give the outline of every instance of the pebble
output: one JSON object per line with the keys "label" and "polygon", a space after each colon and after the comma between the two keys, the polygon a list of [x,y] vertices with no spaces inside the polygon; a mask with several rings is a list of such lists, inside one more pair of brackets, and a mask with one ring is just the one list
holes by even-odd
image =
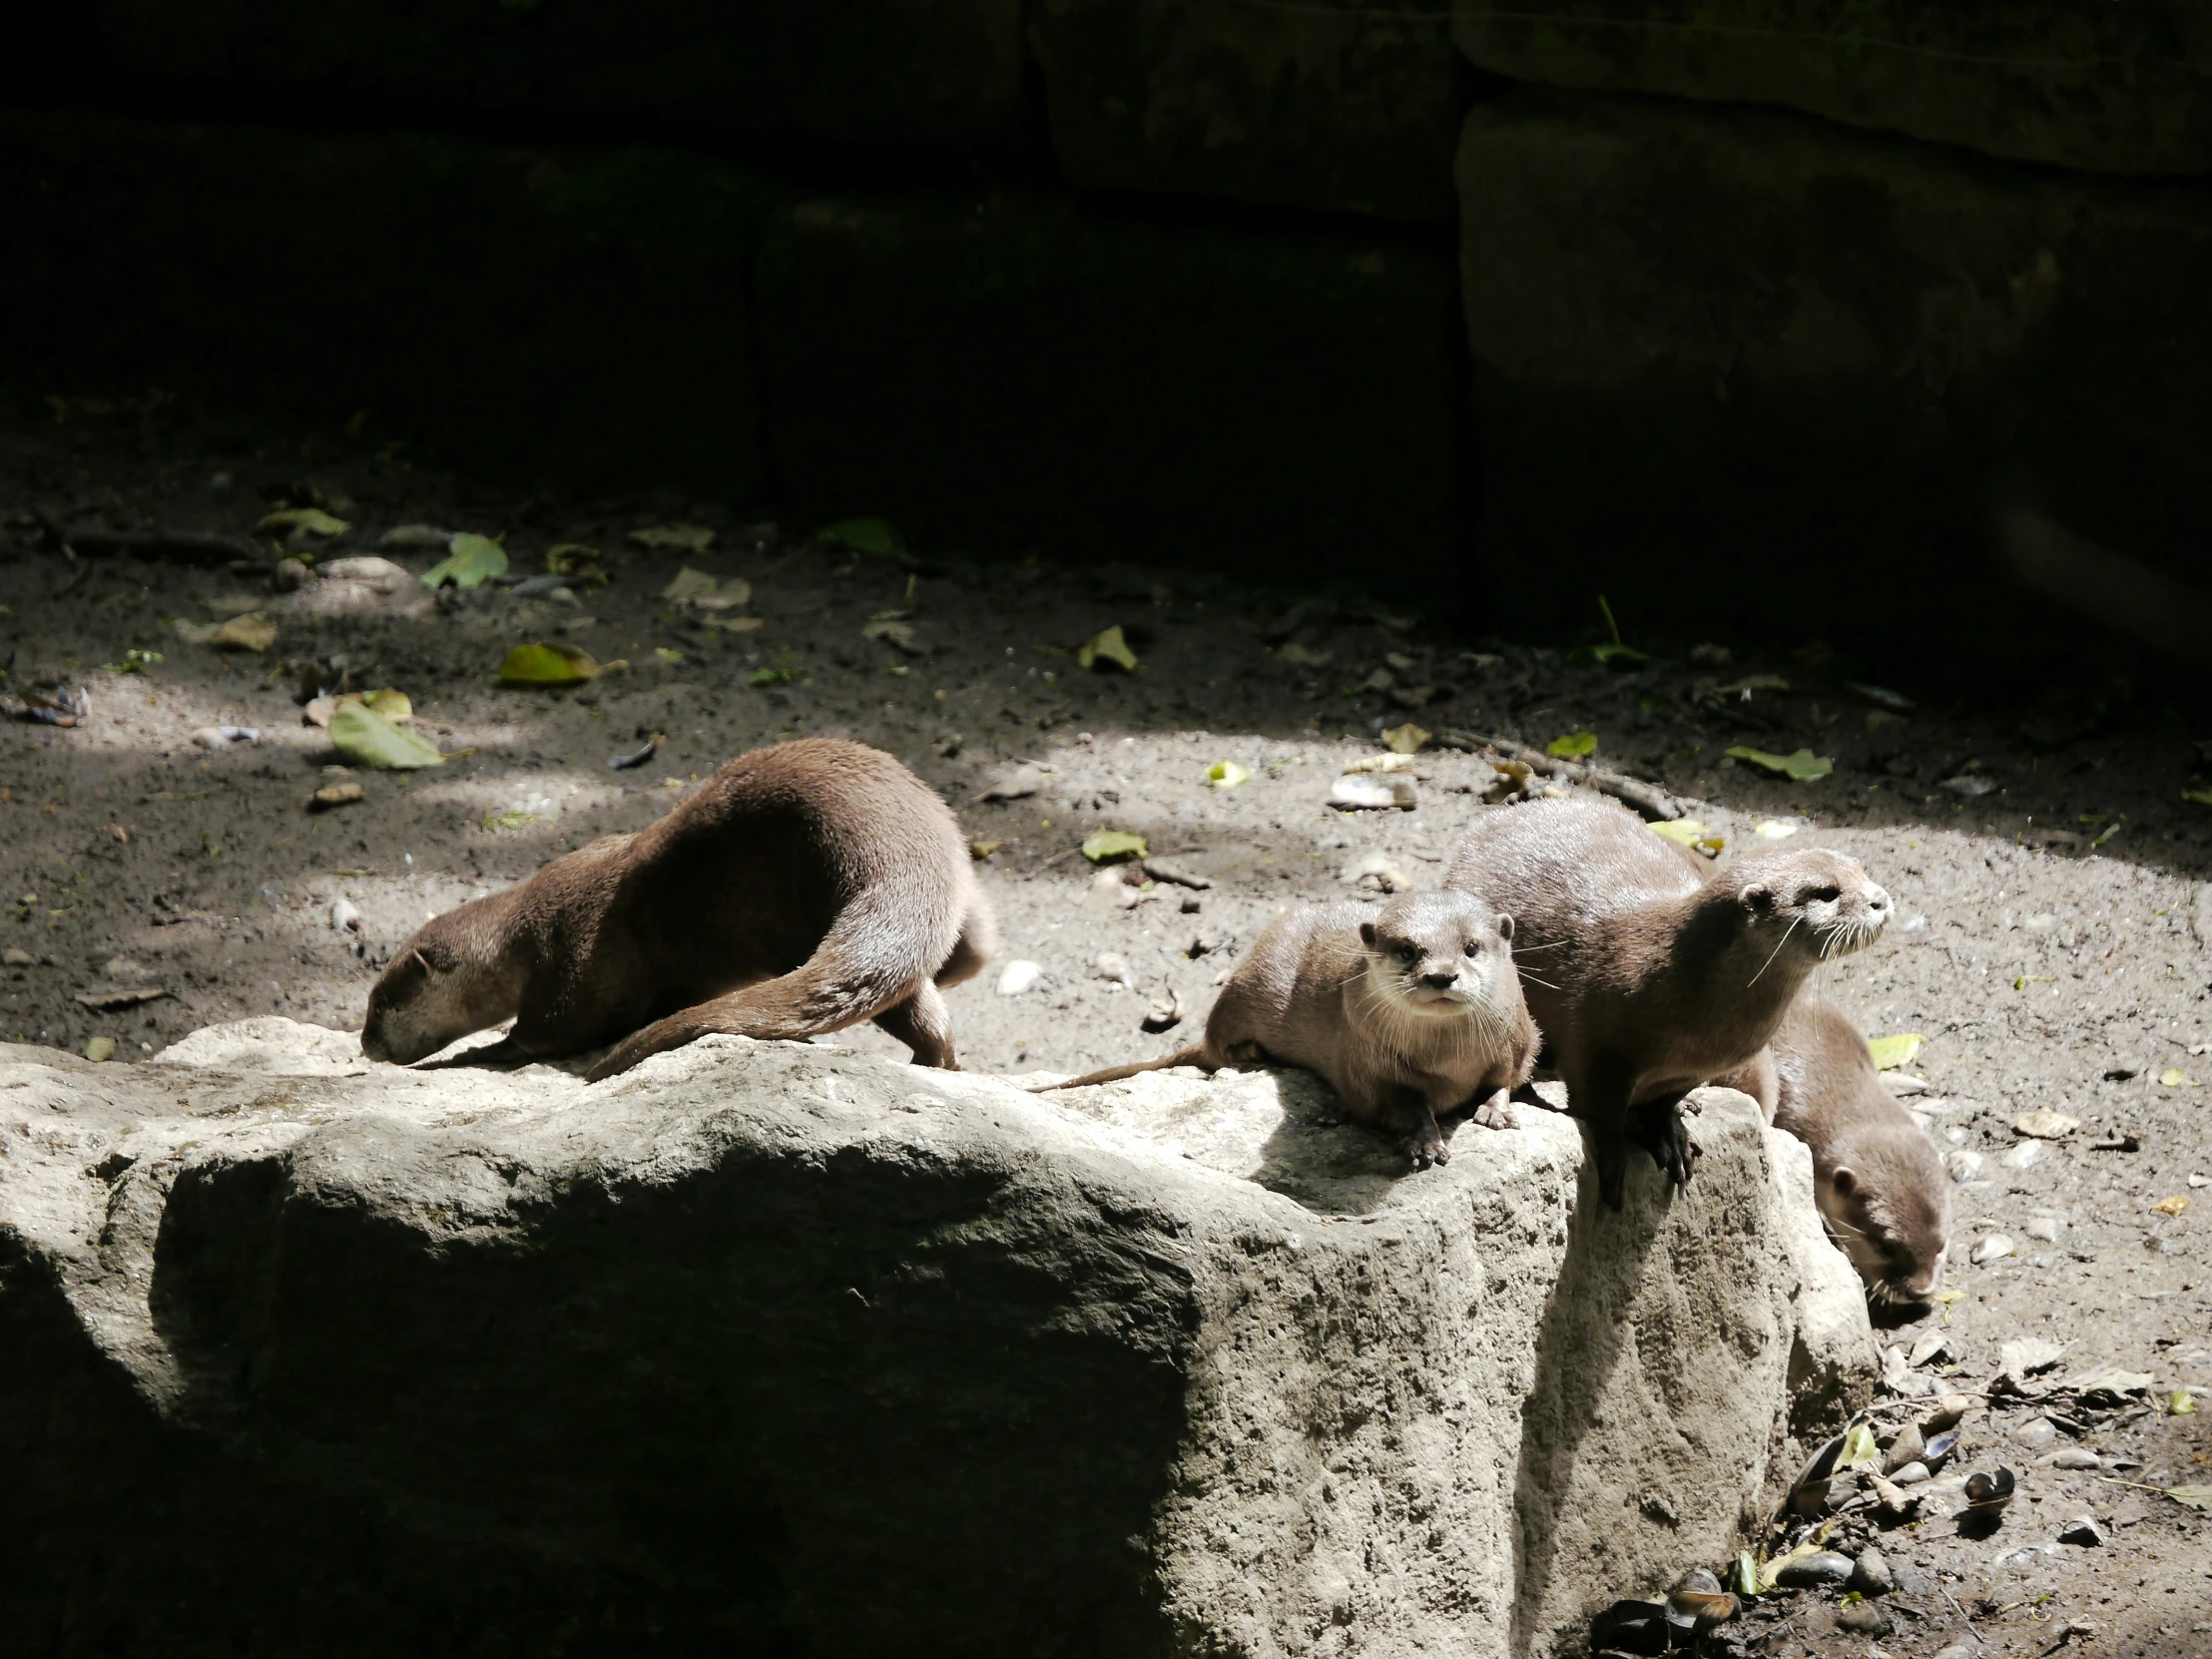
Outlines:
{"label": "pebble", "polygon": [[1849,1632],[1876,1637],[1887,1636],[1893,1628],[1891,1618],[1885,1609],[1875,1603],[1863,1601],[1839,1608],[1836,1617],[1838,1628]]}
{"label": "pebble", "polygon": [[1961,1149],[1948,1155],[1946,1164],[1954,1183],[1962,1184],[1979,1178],[1984,1168],[1984,1158],[1979,1152]]}
{"label": "pebble", "polygon": [[1977,1659],[1977,1650],[1970,1642],[1963,1640],[1946,1645],[1935,1655],[1933,1659]]}
{"label": "pebble", "polygon": [[2056,1452],[2051,1460],[2053,1466],[2060,1469],[2089,1470],[2101,1469],[2103,1462],[2098,1454],[2079,1447],[2069,1447]]}
{"label": "pebble", "polygon": [[2000,1161],[2005,1168],[2013,1170],[2025,1170],[2038,1162],[2043,1154],[2044,1146],[2041,1141],[2025,1141],[2007,1152]]}
{"label": "pebble", "polygon": [[1925,1482],[1933,1476],[1928,1464],[1916,1459],[1899,1467],[1888,1476],[1893,1485],[1904,1487]]}
{"label": "pebble", "polygon": [[1093,960],[1092,965],[1099,978],[1131,988],[1135,987],[1135,978],[1127,957],[1118,951],[1106,951],[1098,954]]}
{"label": "pebble", "polygon": [[2014,1255],[2015,1244],[2008,1236],[2001,1234],[1991,1234],[1986,1236],[1973,1247],[1970,1253],[1970,1261],[1977,1265]]}
{"label": "pebble", "polygon": [[2106,1540],[2101,1529],[2092,1517],[2084,1515],[2067,1520],[2059,1530],[2058,1537],[2061,1542],[2083,1547],[2101,1547]]}
{"label": "pebble", "polygon": [[2038,1416],[2021,1423],[2012,1430],[2012,1437],[2017,1443],[2030,1450],[2039,1451],[2049,1447],[2057,1438],[2059,1430],[2046,1418]]}
{"label": "pebble", "polygon": [[2023,1230],[2028,1237],[2047,1243],[2056,1243],[2060,1237],[2061,1223],[2054,1217],[2036,1217],[2026,1223]]}
{"label": "pebble", "polygon": [[339,897],[331,903],[328,914],[328,924],[332,930],[359,932],[363,929],[363,918],[357,907],[345,898]]}
{"label": "pebble", "polygon": [[18,947],[9,947],[4,954],[5,964],[11,966],[33,966],[35,959],[32,954]]}
{"label": "pebble", "polygon": [[231,741],[219,727],[203,727],[192,732],[192,741],[199,746],[211,750],[224,750],[231,747]]}
{"label": "pebble", "polygon": [[1886,1558],[1879,1549],[1869,1545],[1861,1551],[1848,1582],[1848,1587],[1868,1596],[1887,1594],[1895,1587],[1895,1581]]}
{"label": "pebble", "polygon": [[997,980],[995,989],[999,996],[1012,996],[1020,994],[1035,986],[1042,974],[1041,965],[1031,960],[1017,958],[1006,963]]}
{"label": "pebble", "polygon": [[1331,787],[1329,801],[1332,806],[1353,810],[1411,809],[1418,805],[1417,791],[1412,780],[1400,777],[1383,777],[1363,774],[1342,776]]}
{"label": "pebble", "polygon": [[1851,1577],[1856,1565],[1850,1557],[1834,1551],[1820,1551],[1791,1561],[1781,1567],[1775,1582],[1786,1587],[1816,1587],[1843,1583]]}
{"label": "pebble", "polygon": [[1410,879],[1385,853],[1373,852],[1345,864],[1340,875],[1345,882],[1385,893],[1394,893],[1407,890],[1412,884]]}

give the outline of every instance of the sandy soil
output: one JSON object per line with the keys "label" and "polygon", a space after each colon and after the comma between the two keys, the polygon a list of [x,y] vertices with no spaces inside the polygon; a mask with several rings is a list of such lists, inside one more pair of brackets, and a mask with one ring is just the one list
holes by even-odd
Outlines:
{"label": "sandy soil", "polygon": [[[2110,1407],[2001,1398],[1969,1424],[1957,1471],[2011,1464],[2023,1493],[1990,1537],[1930,1519],[1881,1535],[1901,1587],[1883,1600],[1894,1635],[1837,1632],[1834,1592],[1776,1597],[1720,1644],[1776,1654],[1974,1653],[2212,1654],[2212,1519],[2146,1487],[2212,1482],[2212,1409],[2170,1414],[2173,1389],[2212,1385],[2212,1187],[2205,1101],[2212,1092],[2212,809],[2183,800],[2206,764],[2184,720],[2107,667],[2037,661],[1980,700],[1885,709],[1818,640],[1686,642],[1648,662],[1600,664],[1561,646],[1452,639],[1406,608],[1336,594],[1249,591],[1191,572],[900,559],[780,532],[717,503],[652,497],[593,503],[491,491],[346,447],[123,409],[0,424],[0,647],[16,696],[48,677],[88,690],[91,715],[74,730],[12,721],[0,730],[0,1032],[76,1050],[105,1036],[131,1061],[204,1024],[265,1012],[355,1028],[377,966],[417,922],[603,832],[645,825],[731,754],[795,734],[846,734],[894,752],[952,800],[978,843],[1010,958],[1039,965],[1030,990],[999,995],[1000,963],[950,996],[964,1063],[988,1070],[1068,1069],[1163,1053],[1194,1037],[1218,973],[1283,904],[1349,893],[1373,856],[1429,885],[1494,775],[1477,757],[1423,751],[1413,811],[1340,813],[1326,803],[1340,772],[1401,721],[1533,740],[1594,731],[1602,763],[1665,784],[1734,844],[1768,821],[1858,856],[1900,899],[1902,920],[1875,946],[1826,970],[1825,990],[1875,1034],[1922,1032],[1917,1108],[1960,1171],[1949,1305],[1890,1340],[1943,1332],[1948,1348],[1917,1373],[1946,1389],[1987,1390],[2006,1341],[2048,1339],[2066,1352],[2037,1387],[2117,1367],[2154,1380]],[[401,522],[501,534],[522,576],[559,542],[603,548],[615,581],[573,603],[481,589],[408,619],[382,604],[352,616],[297,616],[267,570],[58,554],[36,514],[74,530],[185,527],[248,536],[271,504],[315,498],[353,526],[324,556],[369,552]],[[322,814],[304,808],[335,756],[293,697],[301,664],[344,652],[362,685],[408,692],[421,730],[463,757],[419,774],[355,773],[366,799]],[[572,693],[501,690],[493,670],[511,644],[557,638],[631,665]],[[1101,887],[1075,847],[1095,829],[1133,830],[1212,886]],[[683,565],[752,582],[753,631],[715,629],[658,597]],[[252,602],[278,620],[266,654],[183,643],[172,622],[206,623]],[[1833,776],[1797,785],[1723,758],[1732,745],[1833,757]],[[1080,670],[1069,648],[1118,623],[1142,660],[1137,673]],[[629,533],[677,521],[717,532],[705,556],[646,551]],[[2027,1142],[2013,1120],[2045,1106],[2082,1120],[2061,1140]],[[1187,1018],[1159,1035],[1138,1029],[1150,1004],[1172,993]],[[2014,1433],[2048,1407],[2066,1420],[2040,1450]],[[256,728],[258,739],[209,750],[193,734],[215,725]],[[2101,1547],[2053,1542],[2081,1514],[2103,1522]],[[94,1010],[80,997],[157,986],[165,997]],[[862,635],[871,618],[910,623],[912,649]],[[666,741],[642,769],[609,766],[657,731]],[[1029,762],[1034,794],[979,800]],[[1996,1232],[2016,1249],[1977,1267],[1967,1249]],[[1250,770],[1235,790],[1207,786],[1217,761]],[[336,900],[358,907],[359,936],[332,927]],[[870,1027],[837,1040],[898,1056]],[[2099,1468],[2058,1466],[2066,1450],[2095,1452]],[[120,673],[132,649],[162,660]]]}

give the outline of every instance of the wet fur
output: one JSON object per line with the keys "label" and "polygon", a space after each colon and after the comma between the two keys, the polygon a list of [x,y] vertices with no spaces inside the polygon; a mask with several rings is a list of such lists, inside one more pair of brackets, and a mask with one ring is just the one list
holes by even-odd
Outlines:
{"label": "wet fur", "polygon": [[[1576,800],[1549,800],[1484,812],[1454,855],[1446,884],[1479,893],[1517,919],[1514,953],[1532,1014],[1545,1034],[1545,1059],[1568,1085],[1570,1110],[1594,1124],[1602,1195],[1617,1209],[1624,1200],[1626,1148],[1632,1108],[1657,1125],[1655,1153],[1677,1185],[1687,1183],[1696,1151],[1678,1109],[1688,1091],[1751,1062],[1766,1044],[1807,976],[1821,961],[1859,948],[1878,933],[1890,914],[1890,897],[1848,856],[1811,847],[1753,853],[1709,866],[1614,805]],[[1834,901],[1814,896],[1833,886]]]}
{"label": "wet fur", "polygon": [[[1243,957],[1209,1015],[1204,1041],[1158,1061],[1112,1068],[1050,1087],[1078,1087],[1181,1064],[1214,1069],[1266,1061],[1300,1065],[1325,1077],[1357,1120],[1401,1137],[1416,1168],[1448,1161],[1449,1152],[1436,1119],[1465,1108],[1488,1127],[1512,1127],[1509,1093],[1532,1073],[1538,1038],[1510,959],[1513,922],[1479,900],[1460,893],[1399,894],[1378,910],[1356,902],[1301,906],[1275,919]],[[1423,1012],[1419,997],[1449,996]]]}
{"label": "wet fur", "polygon": [[1808,990],[1794,1002],[1772,1042],[1776,1090],[1774,1123],[1807,1144],[1813,1155],[1817,1201],[1825,1222],[1877,1302],[1900,1305],[1926,1303],[1940,1287],[1949,1232],[1951,1187],[1936,1145],[1881,1083],[1862,1033],[1838,1007]]}
{"label": "wet fur", "polygon": [[436,917],[402,945],[372,991],[361,1046],[370,1057],[412,1063],[470,1033],[515,1017],[503,1055],[553,1058],[622,1040],[589,1074],[596,1081],[710,1032],[801,1039],[871,1019],[912,1048],[916,1064],[955,1067],[950,1024],[939,990],[978,973],[994,945],[992,913],[973,876],[964,840],[945,803],[893,758],[857,743],[814,738],[755,751],[726,763],[695,793],[647,830],[604,837],[547,865],[524,882]]}

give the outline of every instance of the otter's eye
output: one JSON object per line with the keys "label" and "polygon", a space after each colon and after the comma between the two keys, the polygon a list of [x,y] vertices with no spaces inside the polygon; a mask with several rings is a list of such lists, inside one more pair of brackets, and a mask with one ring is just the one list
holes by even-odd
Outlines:
{"label": "otter's eye", "polygon": [[1396,954],[1401,961],[1408,965],[1416,961],[1419,953],[1416,945],[1407,943],[1397,947]]}
{"label": "otter's eye", "polygon": [[1834,885],[1826,885],[1809,891],[1805,896],[1810,900],[1820,902],[1834,902],[1840,898],[1840,889]]}
{"label": "otter's eye", "polygon": [[1464,954],[1470,958],[1477,956],[1479,952],[1479,941],[1469,940],[1464,947]]}

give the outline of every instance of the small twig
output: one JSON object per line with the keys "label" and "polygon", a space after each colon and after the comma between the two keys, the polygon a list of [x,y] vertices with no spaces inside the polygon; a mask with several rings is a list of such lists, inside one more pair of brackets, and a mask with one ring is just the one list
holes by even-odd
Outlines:
{"label": "small twig", "polygon": [[1667,822],[1683,818],[1685,809],[1661,788],[1611,771],[1555,757],[1543,750],[1501,738],[1487,737],[1460,731],[1448,730],[1438,733],[1434,740],[1440,747],[1469,752],[1490,751],[1506,759],[1522,763],[1538,774],[1590,787],[1629,806],[1651,822]]}
{"label": "small twig", "polygon": [[58,551],[89,557],[124,556],[218,565],[241,559],[255,560],[265,556],[255,544],[218,533],[169,528],[140,531],[66,530],[50,511],[34,508],[34,514],[51,545]]}

